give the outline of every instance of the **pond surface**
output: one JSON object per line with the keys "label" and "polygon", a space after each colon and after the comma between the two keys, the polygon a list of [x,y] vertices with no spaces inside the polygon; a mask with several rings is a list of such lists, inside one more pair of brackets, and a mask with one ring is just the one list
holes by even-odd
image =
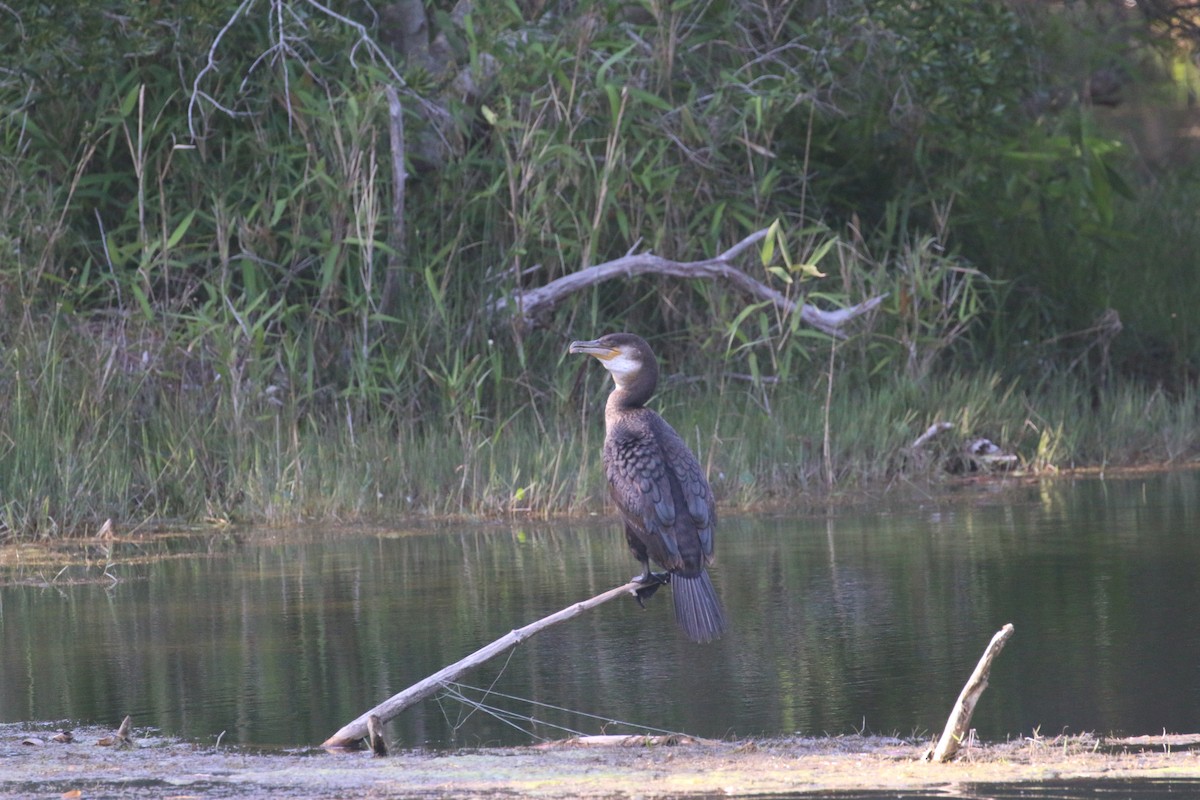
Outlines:
{"label": "pond surface", "polygon": [[[966,486],[948,498],[925,498],[817,515],[736,517],[721,520],[713,578],[732,622],[730,634],[712,645],[691,644],[676,631],[666,589],[640,610],[632,600],[616,600],[539,635],[466,678],[496,711],[477,710],[448,695],[424,701],[389,724],[397,747],[523,744],[576,732],[629,732],[607,719],[709,737],[869,733],[934,736],[944,725],[952,704],[993,633],[1010,621],[1016,632],[997,661],[973,722],[983,740],[1083,732],[1135,734],[1196,731],[1200,724],[1200,494],[1200,473],[1179,472],[1118,480],[1060,479],[1007,488]],[[128,713],[135,725],[200,742],[295,746],[317,744],[366,709],[511,630],[624,582],[637,571],[614,518],[589,523],[469,525],[422,530],[303,530],[206,533],[93,547],[94,563],[57,573],[15,566],[0,574],[0,721],[65,720],[115,725]],[[117,579],[77,583],[105,572]]]}

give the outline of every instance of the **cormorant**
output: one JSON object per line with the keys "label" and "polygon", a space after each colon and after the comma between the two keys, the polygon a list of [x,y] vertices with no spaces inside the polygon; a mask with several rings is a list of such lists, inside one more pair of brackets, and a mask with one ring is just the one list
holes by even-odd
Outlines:
{"label": "cormorant", "polygon": [[[674,429],[658,414],[645,406],[658,385],[658,365],[649,344],[641,337],[627,333],[613,333],[592,341],[574,341],[568,351],[595,356],[614,378],[615,388],[608,397],[605,412],[606,435],[603,450],[603,459],[611,495],[623,518],[626,538],[635,557],[643,564],[644,573],[636,579],[645,585],[636,593],[639,604],[665,582],[671,584],[676,620],[690,640],[704,643],[720,636],[726,626],[723,610],[705,567],[712,561],[716,509],[713,493],[695,456]],[[650,559],[667,569],[667,574],[651,572]]]}

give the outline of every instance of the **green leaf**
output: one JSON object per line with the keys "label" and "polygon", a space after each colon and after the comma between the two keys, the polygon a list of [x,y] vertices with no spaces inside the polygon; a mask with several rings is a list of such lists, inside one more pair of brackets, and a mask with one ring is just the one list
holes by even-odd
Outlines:
{"label": "green leaf", "polygon": [[597,70],[595,78],[597,83],[607,83],[607,74],[614,64],[623,58],[637,46],[635,42],[620,50],[615,53],[603,62]]}
{"label": "green leaf", "polygon": [[629,95],[633,98],[657,109],[666,112],[672,112],[673,106],[661,97],[641,89],[630,86],[627,90]]}
{"label": "green leaf", "polygon": [[151,322],[154,318],[154,312],[148,298],[145,293],[137,282],[132,282],[130,287],[146,320]]}
{"label": "green leaf", "polygon": [[278,199],[274,204],[273,210],[270,222],[270,226],[275,226],[279,221],[288,203],[288,199]]}
{"label": "green leaf", "polygon": [[780,222],[778,218],[769,226],[761,251],[761,262],[764,267],[768,267],[774,259],[774,254],[776,241],[780,228]]}
{"label": "green leaf", "polygon": [[137,102],[143,88],[142,84],[138,84],[131,87],[129,91],[122,100],[120,108],[120,112],[123,117],[129,116],[132,112],[134,107]]}
{"label": "green leaf", "polygon": [[831,236],[827,238],[815,249],[807,262],[794,266],[794,270],[801,272],[804,275],[809,277],[820,278],[826,277],[826,273],[821,272],[816,266],[824,257],[836,243],[837,239]]}
{"label": "green leaf", "polygon": [[188,230],[196,214],[196,209],[193,208],[180,222],[168,238],[166,246],[168,250],[175,247]]}
{"label": "green leaf", "polygon": [[609,83],[604,85],[604,89],[609,101],[611,118],[615,127],[620,117],[621,99],[621,90],[614,84]]}

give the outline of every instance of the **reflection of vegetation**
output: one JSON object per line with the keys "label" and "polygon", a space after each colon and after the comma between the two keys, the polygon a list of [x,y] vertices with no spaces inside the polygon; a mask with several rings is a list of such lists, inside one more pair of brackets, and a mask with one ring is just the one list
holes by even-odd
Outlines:
{"label": "reflection of vegetation", "polygon": [[[718,738],[777,733],[921,733],[940,729],[950,704],[991,634],[1007,621],[1017,626],[975,718],[985,739],[1060,728],[1109,731],[1114,725],[1182,727],[1195,710],[1178,699],[1200,652],[1161,608],[1200,601],[1193,568],[1198,548],[1191,526],[1200,502],[1193,473],[1127,481],[1050,481],[992,498],[976,494],[958,500],[812,518],[729,519],[721,526],[716,580],[734,626],[726,638],[700,649],[675,634],[669,602],[613,602],[536,637],[472,675],[469,682],[519,697],[642,724]],[[367,708],[518,626],[619,584],[637,570],[615,525],[586,528],[495,527],[367,534],[338,538],[319,530],[208,537],[189,540],[201,553],[147,564],[116,560],[117,586],[0,587],[0,718],[30,720],[72,715],[102,723],[132,712],[135,722],[206,742],[226,730],[226,741],[316,743]],[[528,737],[478,713],[455,731],[459,708],[429,700],[397,717],[393,732],[405,746],[529,742]],[[535,717],[597,733],[596,723],[538,707]],[[503,701],[521,714],[535,711],[516,701]]]}
{"label": "reflection of vegetation", "polygon": [[[1196,451],[1190,394],[1200,344],[1189,328],[1200,227],[1187,164],[1158,175],[1069,90],[1088,74],[1136,36],[1139,56],[1104,74],[1167,81],[1146,63],[1180,63],[1188,14],[1176,7],[1149,26],[1104,7],[1102,31],[1072,4],[861,3],[778,4],[767,13],[744,2],[645,8],[613,0],[581,14],[535,14],[515,4],[477,4],[465,18],[432,7],[423,55],[396,43],[398,3],[358,20],[301,0],[275,0],[244,7],[221,0],[192,0],[167,6],[113,0],[104,6],[15,2],[0,7],[0,192],[0,536],[52,535],[95,527],[103,520],[356,518],[410,513],[499,514],[519,507],[539,514],[597,506],[602,494],[578,408],[596,405],[600,387],[561,363],[566,333],[628,327],[654,338],[671,371],[697,377],[662,394],[722,480],[727,503],[794,494],[817,474],[857,483],[913,475],[917,463],[896,454],[936,418],[963,420],[960,436],[1004,431],[1028,465],[1189,459]],[[643,247],[680,259],[703,258],[774,222],[786,244],[743,266],[790,298],[836,306],[887,293],[888,303],[832,354],[828,338],[717,286],[645,278],[598,287],[559,312],[549,334],[478,316],[495,297]],[[399,218],[388,99],[385,85],[400,91],[409,178]],[[1135,398],[1151,400],[1165,437],[1140,424]],[[824,421],[807,410],[833,389],[827,464]]]}

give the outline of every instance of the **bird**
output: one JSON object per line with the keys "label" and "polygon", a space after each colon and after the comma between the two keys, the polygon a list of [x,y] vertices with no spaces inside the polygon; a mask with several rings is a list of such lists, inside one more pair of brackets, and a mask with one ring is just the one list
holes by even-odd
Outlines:
{"label": "bird", "polygon": [[[643,573],[633,579],[642,586],[635,593],[640,605],[662,585],[670,584],[677,623],[688,638],[701,644],[719,638],[727,627],[723,609],[707,570],[714,556],[714,531],[717,519],[715,498],[698,460],[677,432],[655,411],[646,407],[658,384],[658,362],[648,342],[632,333],[610,333],[595,340],[570,342],[568,353],[595,356],[611,375],[615,385],[606,402],[603,459],[610,495],[623,518],[625,537],[634,556],[643,565]],[[665,574],[651,571],[650,560],[664,567]]]}

